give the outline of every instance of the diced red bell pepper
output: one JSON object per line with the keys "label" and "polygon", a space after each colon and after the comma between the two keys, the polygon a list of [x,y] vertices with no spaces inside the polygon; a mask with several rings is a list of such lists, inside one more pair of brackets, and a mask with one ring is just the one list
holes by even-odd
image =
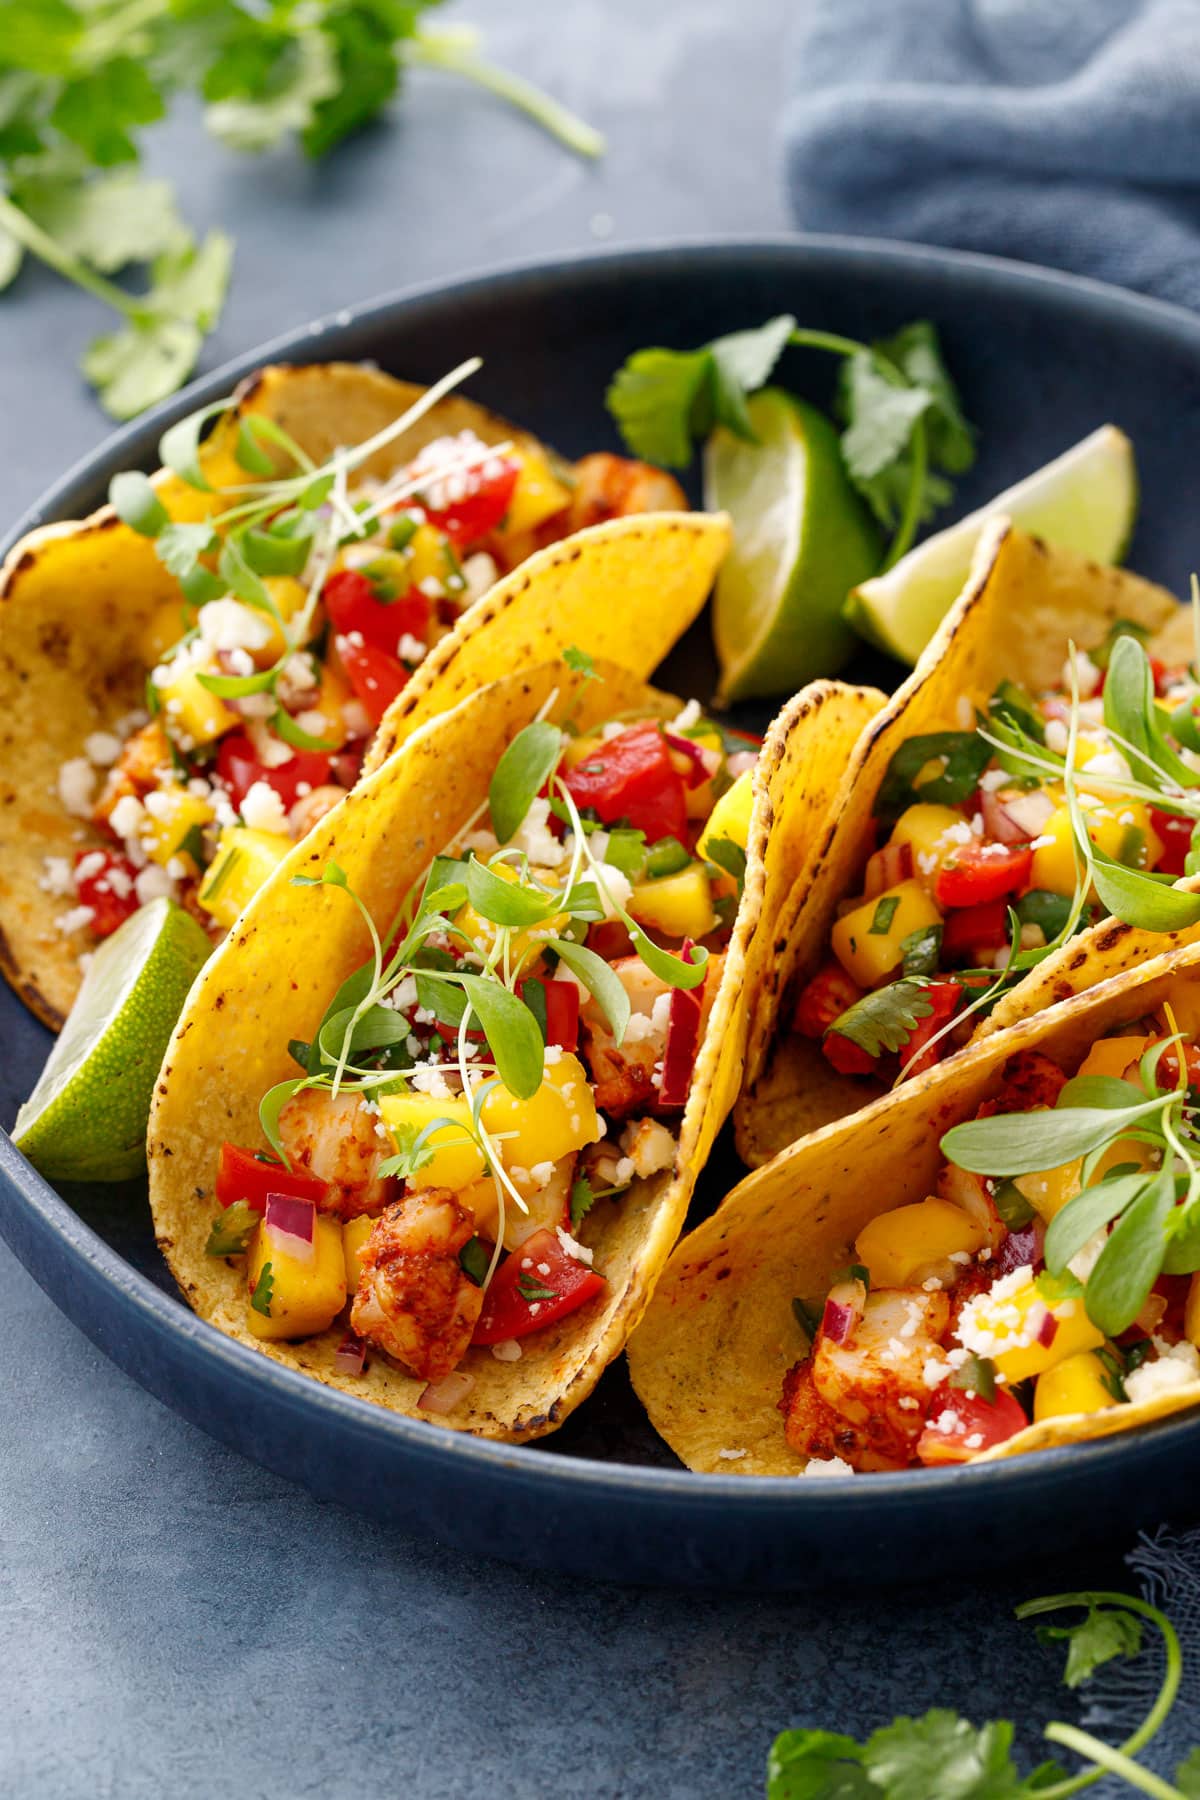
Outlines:
{"label": "diced red bell pepper", "polygon": [[[79,902],[93,911],[88,927],[94,935],[101,938],[109,937],[138,909],[139,903],[135,889],[137,871],[129,859],[115,851],[80,850],[75,857],[76,891]],[[80,865],[87,862],[90,871],[85,875],[79,875]],[[101,865],[95,858],[103,858]]]}
{"label": "diced red bell pepper", "polygon": [[1179,1052],[1183,1053],[1188,1088],[1200,1087],[1200,1047],[1190,1042],[1172,1046],[1162,1054],[1158,1061],[1156,1078],[1159,1088],[1164,1090],[1179,1086]]}
{"label": "diced red bell pepper", "polygon": [[483,1346],[526,1336],[559,1321],[606,1289],[606,1279],[570,1255],[563,1248],[555,1232],[542,1229],[531,1236],[501,1264],[487,1290],[472,1342]]}
{"label": "diced red bell pepper", "polygon": [[531,977],[521,982],[518,987],[519,995],[525,999],[525,990],[531,986],[541,987],[545,1003],[546,1041],[548,1046],[556,1046],[571,1053],[577,1049],[580,996],[580,990],[573,981]]}
{"label": "diced red bell pepper", "polygon": [[625,819],[632,828],[642,830],[649,844],[669,836],[687,846],[687,815],[685,782],[672,763],[670,751],[660,726],[651,720],[636,724],[599,744],[584,759],[562,773],[561,778],[580,809],[592,808],[604,824],[615,824]]}
{"label": "diced red bell pepper", "polygon": [[354,692],[363,705],[373,724],[377,726],[381,723],[390,705],[408,683],[410,672],[397,658],[375,644],[364,642],[360,644],[345,636],[339,634],[335,639],[338,657]]}
{"label": "diced red bell pepper", "polygon": [[946,1037],[930,1050],[926,1051],[931,1039],[952,1019],[964,991],[959,983],[952,981],[935,981],[921,988],[921,995],[933,1008],[928,1016],[918,1019],[906,1043],[898,1052],[901,1069],[909,1069],[913,1064],[920,1073],[927,1070],[948,1053],[951,1046]]}
{"label": "diced red bell pepper", "polygon": [[285,807],[290,808],[300,796],[299,789],[303,786],[309,791],[329,781],[331,769],[331,757],[321,752],[298,750],[290,754],[289,760],[275,767],[269,767],[260,760],[247,733],[237,730],[222,738],[217,752],[216,771],[218,778],[227,789],[235,806],[240,807],[251,786],[263,781],[278,794]]}
{"label": "diced red bell pepper", "polygon": [[1163,844],[1163,855],[1156,865],[1156,870],[1179,876],[1184,874],[1186,858],[1190,850],[1195,821],[1151,806],[1150,811],[1151,828]]}
{"label": "diced red bell pepper", "polygon": [[1034,853],[1029,846],[1009,845],[983,840],[968,843],[956,848],[952,857],[940,870],[935,884],[935,897],[939,906],[946,908],[975,906],[1015,892],[1028,882]]}
{"label": "diced red bell pepper", "polygon": [[401,637],[408,635],[426,641],[431,611],[430,599],[416,587],[410,587],[407,593],[390,602],[382,601],[367,575],[360,571],[342,570],[329,577],[323,589],[322,598],[335,631],[343,635],[358,633],[364,641],[395,657]]}
{"label": "diced red bell pepper", "polygon": [[443,508],[424,507],[428,521],[447,536],[458,550],[480,542],[499,527],[508,511],[520,472],[519,462],[497,454],[452,478],[456,486],[461,486],[462,494]]}
{"label": "diced red bell pepper", "polygon": [[864,992],[836,962],[830,962],[807,983],[798,996],[793,1017],[793,1028],[803,1035],[813,1038],[821,1038],[845,1011],[863,997]]}
{"label": "diced red bell pepper", "polygon": [[942,958],[948,964],[960,959],[975,960],[979,953],[1007,947],[1009,940],[1008,906],[1003,898],[950,910],[944,918],[941,945]]}
{"label": "diced red bell pepper", "polygon": [[822,1049],[825,1057],[839,1073],[853,1076],[874,1074],[878,1072],[878,1060],[851,1039],[834,1030],[830,1030],[823,1038]]}
{"label": "diced red bell pepper", "polygon": [[216,1198],[223,1208],[242,1200],[256,1211],[264,1212],[269,1194],[282,1194],[315,1202],[319,1210],[326,1193],[326,1183],[302,1170],[288,1170],[280,1161],[261,1153],[254,1153],[226,1141],[221,1145],[216,1182]]}
{"label": "diced red bell pepper", "polygon": [[614,962],[633,953],[633,940],[625,924],[620,919],[599,921],[589,926],[586,937],[586,946],[605,961]]}
{"label": "diced red bell pepper", "polygon": [[[690,991],[675,987],[671,991],[659,1097],[660,1106],[669,1109],[684,1108],[688,1100],[700,1042],[703,1008],[704,982]],[[684,941],[683,960],[692,962],[690,941]]]}
{"label": "diced red bell pepper", "polygon": [[[922,1463],[932,1466],[964,1462],[1004,1442],[1026,1428],[1029,1421],[1019,1402],[1005,1388],[997,1387],[993,1401],[986,1401],[979,1395],[969,1399],[967,1390],[944,1383],[933,1391],[926,1425],[917,1445],[917,1456]],[[947,1422],[945,1414],[951,1414],[955,1424],[949,1431],[937,1429],[939,1422]]]}

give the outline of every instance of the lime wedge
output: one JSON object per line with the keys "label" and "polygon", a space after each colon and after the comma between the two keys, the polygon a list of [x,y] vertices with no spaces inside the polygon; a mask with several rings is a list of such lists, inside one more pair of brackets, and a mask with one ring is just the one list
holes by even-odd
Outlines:
{"label": "lime wedge", "polygon": [[114,1181],[130,1178],[144,1170],[146,1128],[154,1084],[173,1029],[193,980],[213,948],[198,921],[169,899],[158,898],[141,908],[95,952],[75,1003],[34,1090],[19,1110],[13,1134],[15,1145],[50,1179]]}
{"label": "lime wedge", "polygon": [[842,613],[846,592],[879,565],[881,547],[872,520],[844,473],[836,430],[820,412],[780,390],[767,388],[750,398],[747,411],[758,442],[747,442],[720,428],[712,435],[704,456],[705,505],[732,515],[735,544],[719,574],[713,605],[713,631],[721,672],[719,703],[794,691],[816,675],[836,673],[853,649],[854,639]]}
{"label": "lime wedge", "polygon": [[1137,512],[1138,488],[1132,443],[1117,427],[1106,425],[966,518],[918,544],[891,569],[860,584],[846,600],[846,617],[862,637],[907,663],[914,664],[964,586],[981,528],[989,516],[1008,514],[1020,528],[1103,563],[1120,562],[1128,546]]}

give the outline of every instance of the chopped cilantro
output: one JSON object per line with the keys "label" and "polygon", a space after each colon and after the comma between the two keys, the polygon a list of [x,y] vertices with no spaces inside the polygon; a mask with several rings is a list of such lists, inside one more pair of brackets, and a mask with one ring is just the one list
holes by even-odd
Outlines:
{"label": "chopped cilantro", "polygon": [[211,875],[209,881],[200,898],[206,905],[216,898],[227,883],[235,865],[242,855],[242,851],[235,847],[227,851]]}
{"label": "chopped cilantro", "polygon": [[906,976],[932,976],[937,970],[940,958],[943,928],[941,923],[920,928],[909,934],[901,941],[902,973]]}
{"label": "chopped cilantro", "polygon": [[459,1253],[459,1263],[469,1280],[477,1287],[482,1287],[486,1279],[490,1261],[490,1255],[478,1237],[472,1237]]}
{"label": "chopped cilantro", "polygon": [[704,848],[705,858],[734,879],[737,883],[739,899],[744,889],[747,866],[747,855],[745,850],[728,836],[708,840]]}
{"label": "chopped cilantro", "polygon": [[993,1203],[1000,1218],[1010,1231],[1019,1231],[1035,1217],[1035,1209],[1010,1178],[997,1183],[993,1195]]}
{"label": "chopped cilantro", "polygon": [[877,904],[867,935],[886,935],[890,929],[894,917],[900,903],[898,895],[882,897]]}
{"label": "chopped cilantro", "polygon": [[[992,754],[992,747],[975,731],[955,731],[919,735],[907,740],[893,755],[879,790],[875,810],[876,816],[883,824],[892,825],[907,808],[918,801],[953,805],[961,803],[973,793]],[[924,779],[919,779],[929,764],[939,765]]]}
{"label": "chopped cilantro", "polygon": [[586,652],[575,646],[569,646],[563,653],[562,659],[568,667],[588,680],[596,680],[600,679],[596,671],[593,658]]}
{"label": "chopped cilantro", "polygon": [[591,1184],[586,1177],[578,1177],[573,1183],[570,1196],[570,1223],[573,1231],[580,1225],[594,1204],[597,1197]]}
{"label": "chopped cilantro", "polygon": [[559,1298],[557,1292],[534,1280],[531,1276],[523,1275],[517,1281],[517,1290],[521,1297],[528,1303],[534,1303]]}
{"label": "chopped cilantro", "polygon": [[260,1222],[262,1216],[244,1200],[239,1200],[223,1210],[214,1221],[205,1248],[205,1254],[216,1258],[243,1254],[250,1238]]}
{"label": "chopped cilantro", "polygon": [[1137,1655],[1142,1645],[1142,1623],[1129,1612],[1091,1606],[1082,1620],[1070,1626],[1040,1626],[1037,1635],[1042,1642],[1067,1641],[1068,1653],[1063,1679],[1065,1685],[1073,1689],[1089,1679],[1096,1669],[1116,1657]]}
{"label": "chopped cilantro", "polygon": [[180,842],[176,849],[176,854],[189,856],[197,868],[203,868],[205,859],[205,848],[202,830],[199,824],[193,824]]}
{"label": "chopped cilantro", "polygon": [[815,1340],[821,1324],[822,1309],[811,1310],[802,1298],[796,1296],[791,1303],[793,1315],[801,1328],[810,1339]]}
{"label": "chopped cilantro", "polygon": [[274,1276],[272,1264],[269,1260],[263,1265],[255,1285],[250,1302],[252,1309],[266,1317],[271,1317],[271,1301],[273,1296]]}

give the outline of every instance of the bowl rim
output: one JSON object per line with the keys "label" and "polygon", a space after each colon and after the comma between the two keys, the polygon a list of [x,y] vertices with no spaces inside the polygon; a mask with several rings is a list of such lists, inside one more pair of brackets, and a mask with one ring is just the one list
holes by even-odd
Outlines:
{"label": "bowl rim", "polygon": [[[826,1511],[873,1513],[886,1494],[895,1506],[937,1503],[979,1481],[1004,1488],[1015,1506],[1029,1487],[1102,1478],[1113,1463],[1150,1437],[1168,1453],[1200,1433],[1200,1417],[1184,1413],[1086,1443],[1052,1448],[992,1464],[900,1471],[878,1481],[803,1482],[795,1476],[745,1476],[532,1451],[542,1447],[476,1437],[395,1412],[324,1384],[228,1337],[142,1273],[81,1218],[0,1132],[0,1181],[59,1245],[78,1272],[89,1271],[120,1297],[128,1321],[152,1337],[165,1334],[216,1365],[234,1389],[247,1384],[291,1407],[320,1414],[361,1436],[381,1438],[419,1460],[521,1486],[551,1487],[565,1501],[584,1490],[654,1504],[666,1501],[700,1511],[771,1510],[814,1525]],[[122,467],[149,466],[161,431],[271,360],[336,358],[338,336],[402,320],[405,314],[489,290],[518,288],[568,276],[579,282],[681,261],[701,274],[709,266],[794,259],[799,263],[918,272],[1041,296],[1115,326],[1123,321],[1200,355],[1200,319],[1183,307],[1081,276],[991,255],[858,236],[778,233],[698,236],[518,259],[389,291],[279,334],[203,374],[158,406],[105,436],[51,485],[0,540],[0,559],[31,529],[78,517],[77,495]]]}

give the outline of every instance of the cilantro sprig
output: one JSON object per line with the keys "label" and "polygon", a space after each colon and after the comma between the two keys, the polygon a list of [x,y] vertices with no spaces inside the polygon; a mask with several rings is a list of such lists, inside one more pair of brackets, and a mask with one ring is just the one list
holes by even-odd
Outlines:
{"label": "cilantro sprig", "polygon": [[1166,1653],[1164,1674],[1158,1695],[1140,1727],[1116,1747],[1069,1723],[1053,1721],[1043,1729],[1046,1742],[1085,1758],[1084,1768],[1073,1775],[1051,1760],[1023,1776],[1012,1758],[1014,1727],[1009,1720],[992,1721],[980,1727],[948,1709],[936,1708],[917,1718],[901,1716],[860,1742],[846,1735],[815,1728],[797,1728],[778,1735],[768,1756],[766,1800],[927,1800],[1016,1800],[1025,1795],[1043,1800],[1066,1800],[1110,1773],[1134,1790],[1164,1800],[1193,1800],[1200,1791],[1200,1750],[1195,1750],[1177,1767],[1174,1786],[1135,1760],[1162,1727],[1178,1695],[1183,1665],[1178,1635],[1166,1614],[1140,1598],[1118,1592],[1098,1591],[1046,1596],[1016,1607],[1016,1618],[1024,1620],[1083,1608],[1083,1618],[1071,1624],[1040,1626],[1039,1638],[1068,1645],[1063,1684],[1077,1688],[1113,1658],[1137,1656],[1143,1647],[1143,1622],[1151,1624],[1162,1637]]}
{"label": "cilantro sprig", "polygon": [[673,467],[687,467],[694,447],[720,425],[745,441],[755,441],[745,400],[768,381],[787,346],[828,352],[842,359],[836,406],[843,428],[840,453],[848,476],[892,538],[883,566],[890,567],[910,548],[919,525],[953,497],[948,477],[966,472],[974,460],[974,437],[941,356],[935,327],[926,320],[909,324],[890,339],[869,343],[801,326],[787,313],[752,329],[725,335],[689,352],[657,347],[636,350],[614,376],[605,399],[627,445],[637,456]]}
{"label": "cilantro sprig", "polygon": [[[179,214],[170,184],[138,173],[143,132],[166,116],[177,96],[191,91],[201,100],[209,133],[238,152],[263,152],[292,140],[311,158],[321,158],[388,107],[412,67],[469,79],[522,112],[577,154],[594,158],[604,150],[602,136],[524,79],[483,59],[472,28],[426,29],[422,16],[435,0],[265,0],[253,7],[225,0],[5,0],[0,37],[0,290],[13,282],[27,254],[45,263],[119,315],[120,328],[94,340],[80,363],[107,411],[125,419],[172,393],[192,372],[206,336],[219,320],[231,269],[233,241],[217,229],[199,242]],[[141,292],[129,292],[110,277],[133,268],[146,271]]]}

